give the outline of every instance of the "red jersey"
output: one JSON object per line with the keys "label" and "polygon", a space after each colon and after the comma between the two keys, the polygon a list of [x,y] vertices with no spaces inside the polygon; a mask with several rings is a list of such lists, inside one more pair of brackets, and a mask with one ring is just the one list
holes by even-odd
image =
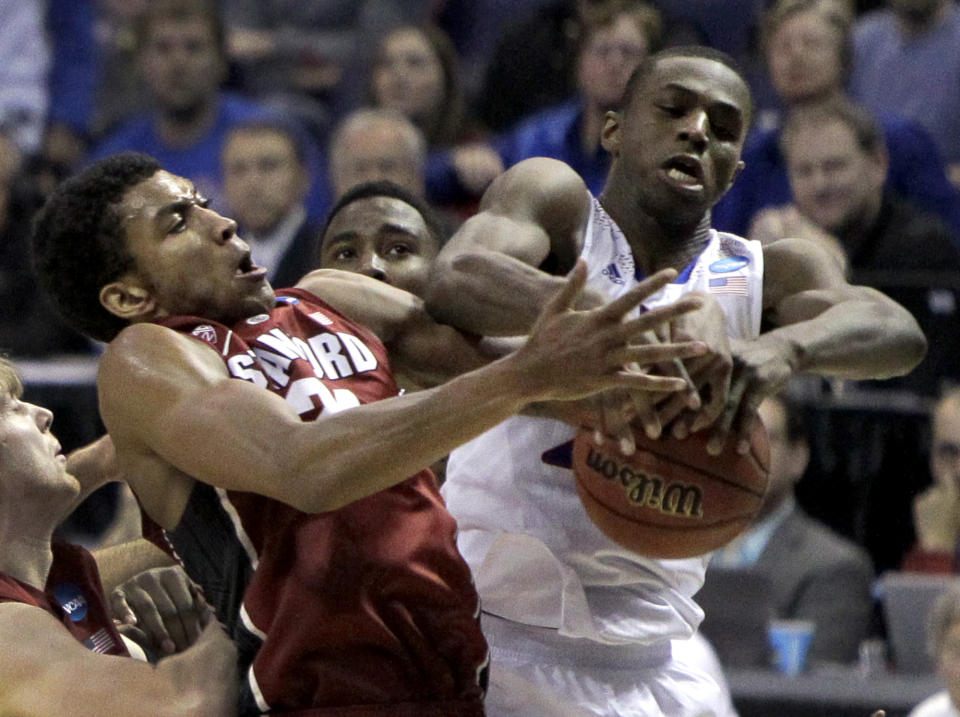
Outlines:
{"label": "red jersey", "polygon": [[[297,712],[312,715],[354,714],[359,715],[481,715],[488,651],[479,626],[479,606],[471,575],[455,544],[455,522],[442,503],[433,474],[425,470],[399,484],[334,511],[309,515],[262,495],[217,489],[197,482],[181,522],[169,535],[176,551],[238,641],[245,685],[242,714]],[[368,331],[344,318],[309,292],[293,289],[280,292],[274,311],[246,319],[229,327],[195,317],[165,318],[159,323],[190,335],[216,349],[234,378],[249,381],[281,396],[306,421],[399,394],[383,344]],[[361,450],[366,436],[359,436],[342,450]]]}
{"label": "red jersey", "polygon": [[95,561],[91,554],[82,547],[56,541],[53,545],[53,562],[43,591],[24,583],[4,573],[0,573],[0,602],[17,602],[40,608],[57,618],[72,635],[89,649],[100,654],[128,656],[128,652],[112,620],[103,591]]}

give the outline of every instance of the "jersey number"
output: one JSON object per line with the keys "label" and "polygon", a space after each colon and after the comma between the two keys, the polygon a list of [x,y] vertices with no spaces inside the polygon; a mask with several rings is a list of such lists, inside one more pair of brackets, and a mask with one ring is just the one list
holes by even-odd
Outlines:
{"label": "jersey number", "polygon": [[320,379],[313,377],[305,377],[295,381],[290,385],[285,397],[286,402],[300,415],[306,415],[320,407],[314,402],[313,398],[317,398],[322,406],[322,415],[328,415],[361,405],[354,393],[348,389],[336,389],[331,392]]}

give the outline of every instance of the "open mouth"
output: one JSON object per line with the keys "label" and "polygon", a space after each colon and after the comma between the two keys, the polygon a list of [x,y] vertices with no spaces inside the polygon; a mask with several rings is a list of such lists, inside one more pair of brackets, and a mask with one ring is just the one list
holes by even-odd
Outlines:
{"label": "open mouth", "polygon": [[251,277],[255,278],[261,276],[267,272],[264,268],[260,267],[254,263],[249,252],[245,252],[237,266],[236,273],[238,276],[246,278]]}
{"label": "open mouth", "polygon": [[667,177],[674,184],[682,188],[694,191],[701,191],[704,186],[704,175],[701,163],[692,157],[682,155],[671,158],[662,166]]}

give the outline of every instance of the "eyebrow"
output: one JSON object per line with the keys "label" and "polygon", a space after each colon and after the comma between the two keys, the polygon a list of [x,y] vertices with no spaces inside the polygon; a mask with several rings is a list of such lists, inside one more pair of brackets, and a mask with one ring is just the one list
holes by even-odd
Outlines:
{"label": "eyebrow", "polygon": [[[699,92],[684,85],[674,82],[663,85],[663,89],[677,92],[694,97],[698,97],[703,96],[703,93]],[[716,99],[710,102],[710,105],[717,107],[726,111],[732,112],[742,117],[744,113],[743,110],[734,104],[723,100]]]}
{"label": "eyebrow", "polygon": [[206,206],[210,201],[198,192],[195,188],[191,188],[190,194],[186,197],[181,196],[175,200],[158,208],[155,214],[155,220],[163,219],[173,214],[182,212],[194,206]]}
{"label": "eyebrow", "polygon": [[[387,221],[382,223],[377,226],[375,233],[377,235],[387,232],[399,233],[414,238],[419,238],[418,233],[411,227]],[[345,229],[332,235],[322,243],[324,248],[339,242],[344,242],[352,240],[360,236],[360,232],[352,229]]]}

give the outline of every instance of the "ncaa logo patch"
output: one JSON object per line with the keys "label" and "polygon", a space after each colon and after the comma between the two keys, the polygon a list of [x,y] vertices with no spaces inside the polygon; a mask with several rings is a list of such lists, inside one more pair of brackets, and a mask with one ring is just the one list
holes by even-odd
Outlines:
{"label": "ncaa logo patch", "polygon": [[75,584],[69,582],[65,582],[58,585],[54,588],[54,597],[57,602],[70,618],[74,622],[80,622],[87,616],[88,604],[86,599],[80,590]]}
{"label": "ncaa logo patch", "polygon": [[246,320],[247,325],[256,325],[265,321],[269,320],[269,314],[258,314]]}
{"label": "ncaa logo patch", "polygon": [[716,261],[709,265],[709,270],[713,273],[729,273],[745,267],[750,263],[750,259],[745,256],[739,255],[737,256],[727,257]]}
{"label": "ncaa logo patch", "polygon": [[216,343],[216,333],[214,329],[211,325],[205,324],[196,327],[191,333],[191,335],[211,344]]}

